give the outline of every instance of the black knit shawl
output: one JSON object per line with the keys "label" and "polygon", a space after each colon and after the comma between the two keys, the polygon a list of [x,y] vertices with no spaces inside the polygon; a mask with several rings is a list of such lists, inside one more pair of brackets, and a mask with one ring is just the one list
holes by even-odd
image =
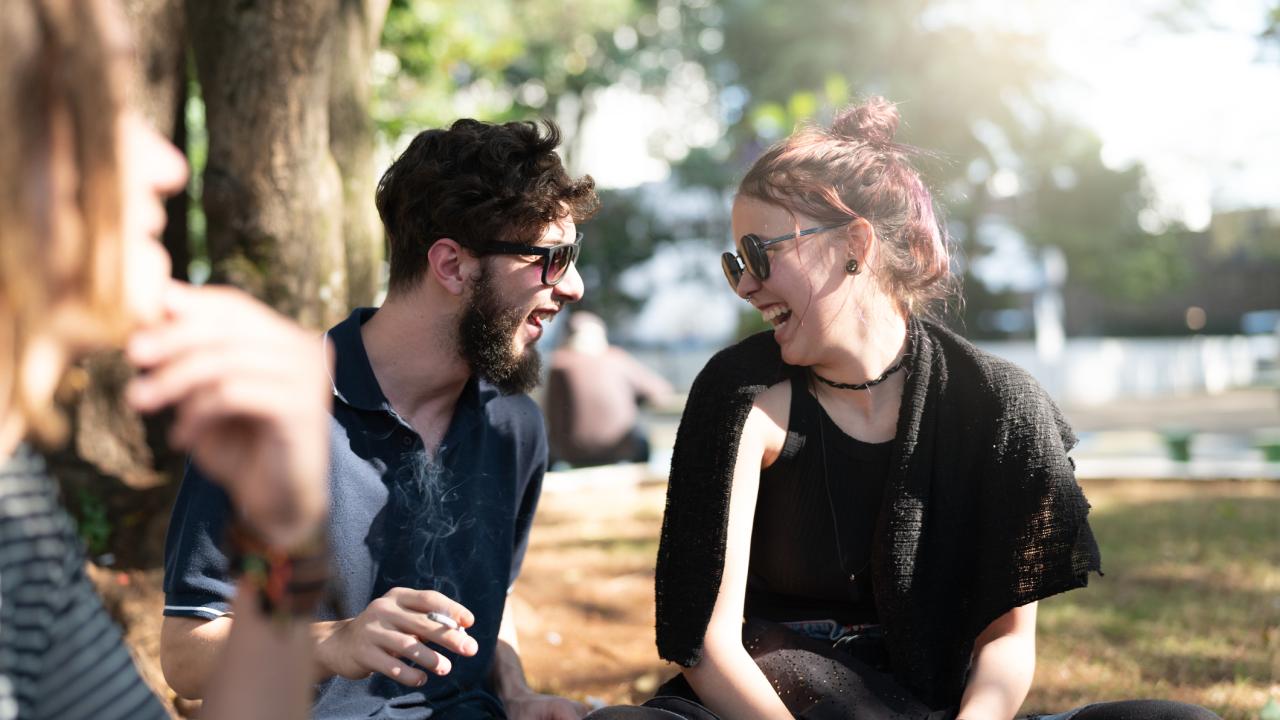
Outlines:
{"label": "black knit shawl", "polygon": [[[1077,440],[1058,409],[1028,372],[984,352],[938,324],[914,318],[909,322],[910,370],[902,400],[891,467],[872,551],[876,606],[886,633],[896,679],[935,710],[959,704],[975,638],[989,623],[1012,608],[1087,584],[1089,571],[1100,571],[1100,555],[1087,521],[1088,504],[1074,478],[1074,466],[1067,454]],[[757,393],[800,370],[784,364],[771,332],[755,335],[713,357],[695,380],[677,433],[656,570],[657,645],[661,657],[684,666],[696,665],[721,581],[730,491],[742,426]]]}

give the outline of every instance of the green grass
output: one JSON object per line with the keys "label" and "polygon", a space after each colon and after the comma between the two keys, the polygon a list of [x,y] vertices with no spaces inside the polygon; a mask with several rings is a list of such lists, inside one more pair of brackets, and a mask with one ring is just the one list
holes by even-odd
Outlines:
{"label": "green grass", "polygon": [[1271,696],[1280,697],[1280,528],[1280,496],[1241,497],[1207,491],[1180,498],[1147,501],[1117,500],[1095,511],[1090,517],[1102,550],[1105,577],[1095,577],[1088,588],[1041,602],[1037,680],[1023,712],[1057,710],[1098,700],[1155,697],[1200,703],[1230,720],[1257,720]]}

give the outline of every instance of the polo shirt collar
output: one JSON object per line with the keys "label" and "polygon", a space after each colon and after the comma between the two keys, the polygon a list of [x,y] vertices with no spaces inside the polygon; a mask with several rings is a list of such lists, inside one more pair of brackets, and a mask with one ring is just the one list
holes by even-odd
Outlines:
{"label": "polo shirt collar", "polygon": [[[339,400],[351,407],[362,410],[386,412],[397,415],[378,384],[361,337],[361,326],[376,313],[376,308],[356,308],[347,318],[329,330],[326,336],[333,342],[335,351],[335,366],[332,378],[334,395]],[[458,399],[448,435],[464,432],[478,421],[482,402],[481,384],[474,375],[469,378]]]}
{"label": "polo shirt collar", "polygon": [[376,308],[357,308],[344,320],[329,330],[326,336],[333,342],[335,353],[335,365],[332,377],[334,396],[346,404],[357,409],[376,411],[389,409],[389,404],[375,378],[361,335],[361,325],[376,313]]}

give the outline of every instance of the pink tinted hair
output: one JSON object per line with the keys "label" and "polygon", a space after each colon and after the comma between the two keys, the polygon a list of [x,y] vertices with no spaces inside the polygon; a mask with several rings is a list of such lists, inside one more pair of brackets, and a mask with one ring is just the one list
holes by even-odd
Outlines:
{"label": "pink tinted hair", "polygon": [[846,107],[835,118],[830,129],[807,125],[767,150],[752,166],[739,185],[739,194],[800,212],[826,224],[865,218],[875,231],[879,259],[875,271],[884,288],[909,312],[919,311],[931,301],[947,297],[953,290],[947,232],[939,220],[930,191],[907,159],[919,151],[893,141],[900,117],[894,104],[875,96],[860,105]]}

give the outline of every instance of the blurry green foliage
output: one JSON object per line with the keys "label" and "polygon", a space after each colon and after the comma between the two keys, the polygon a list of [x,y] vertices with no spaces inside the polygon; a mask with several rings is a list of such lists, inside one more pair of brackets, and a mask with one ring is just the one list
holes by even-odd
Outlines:
{"label": "blurry green foliage", "polygon": [[567,136],[573,139],[585,107],[583,100],[585,94],[620,82],[641,89],[660,86],[677,63],[704,59],[696,36],[701,25],[685,21],[686,6],[662,0],[494,0],[482,3],[427,0],[393,0],[382,36],[382,51],[373,65],[377,90],[374,113],[382,131],[393,141],[402,134],[441,125],[461,116],[497,121],[550,116],[566,126]]}
{"label": "blurry green foliage", "polygon": [[1273,62],[1280,62],[1280,2],[1275,2],[1268,11],[1264,19],[1264,28],[1260,37],[1264,51],[1266,51]]}
{"label": "blurry green foliage", "polygon": [[[1045,55],[1045,37],[1014,25],[976,18],[955,0],[794,0],[784,3],[761,0],[497,0],[481,3],[393,0],[376,66],[376,119],[389,139],[465,115],[494,120],[552,116],[566,131],[565,159],[578,172],[574,141],[593,93],[617,83],[641,92],[661,92],[677,67],[698,63],[719,92],[715,107],[726,132],[712,147],[694,148],[672,168],[676,182],[728,194],[748,165],[763,149],[806,121],[829,122],[840,107],[874,93],[898,102],[903,118],[898,140],[929,150],[918,162],[944,207],[967,268],[986,250],[977,238],[985,217],[1001,214],[1034,245],[1060,245],[1069,261],[1071,282],[1126,302],[1140,302],[1186,281],[1190,273],[1178,227],[1153,236],[1137,223],[1150,201],[1141,169],[1114,170],[1102,164],[1098,139],[1066,119],[1045,100],[1059,77]],[[588,229],[593,247],[580,262],[592,290],[588,302],[613,322],[621,319],[641,301],[619,288],[619,273],[650,256],[660,243],[697,237],[721,244],[727,236],[727,218],[710,218],[703,226],[666,228],[636,190],[604,192],[604,209]],[[973,291],[965,307],[970,316],[1017,301],[1007,294]],[[1015,193],[993,190],[996,175],[1017,179]],[[1185,0],[1169,0],[1169,12],[1178,17]]]}
{"label": "blurry green foliage", "polygon": [[[576,139],[589,105],[589,94],[619,84],[641,92],[661,90],[674,70],[689,62],[712,68],[713,59],[705,47],[716,47],[703,33],[714,24],[720,11],[711,0],[497,0],[481,3],[393,0],[374,67],[376,96],[373,110],[379,129],[393,145],[404,136],[466,116],[493,121],[547,117],[559,122],[567,140],[561,151],[573,172],[589,171],[576,166]],[[658,244],[676,239],[635,190],[602,191],[603,209],[587,228],[590,247],[578,264],[591,289],[584,304],[611,320],[630,314],[642,299],[625,294],[617,281],[622,271],[649,258]],[[723,172],[711,166],[724,162],[695,149],[709,185],[723,185]]]}
{"label": "blurry green foliage", "polygon": [[202,203],[204,172],[208,163],[208,134],[203,97],[195,71],[195,61],[188,61],[188,97],[185,109],[186,143],[184,149],[190,169],[186,191],[191,199],[187,207],[188,249],[191,259],[187,271],[187,278],[197,284],[205,283],[211,272],[207,242],[207,221]]}
{"label": "blurry green foliage", "polygon": [[[987,249],[977,241],[983,219],[993,213],[1004,214],[1033,245],[1060,245],[1069,261],[1071,282],[1087,284],[1102,294],[1139,302],[1186,281],[1189,271],[1177,235],[1152,236],[1138,226],[1137,217],[1149,204],[1141,169],[1115,171],[1101,164],[1099,141],[1087,131],[1060,118],[1043,99],[1059,77],[1044,55],[1045,38],[1029,31],[994,27],[958,10],[958,4],[939,0],[848,3],[806,0],[783,4],[754,0],[725,0],[725,54],[737,69],[735,82],[749,94],[748,112],[729,131],[730,142],[739,150],[729,176],[737,175],[764,146],[782,137],[803,121],[829,122],[844,103],[876,93],[898,102],[903,119],[898,139],[929,151],[917,160],[943,206],[967,268]],[[966,303],[952,303],[962,317],[1009,306],[1016,299],[1006,293],[990,293],[972,276],[963,283],[970,289]],[[993,197],[991,183],[998,170],[1018,178],[1018,190],[1013,198]],[[1070,185],[1055,180],[1065,176],[1077,179]]]}
{"label": "blurry green foliage", "polygon": [[1066,255],[1072,285],[1089,287],[1104,297],[1138,304],[1187,283],[1192,277],[1188,235],[1175,225],[1155,234],[1141,228],[1137,218],[1150,204],[1141,167],[1115,171],[1102,164],[1100,143],[1094,135],[1080,128],[1050,124],[1037,133],[1021,140],[1030,186],[1017,221],[1029,241],[1036,246],[1058,246]]}
{"label": "blurry green foliage", "polygon": [[77,528],[88,553],[92,556],[101,555],[110,549],[109,543],[113,531],[113,527],[108,514],[106,505],[101,495],[86,488],[82,487],[77,489],[74,507]]}
{"label": "blurry green foliage", "polygon": [[622,290],[618,279],[627,269],[648,259],[657,245],[674,239],[673,233],[653,211],[644,207],[642,195],[636,190],[603,191],[601,210],[586,228],[589,238],[586,242],[587,249],[579,259],[579,268],[589,292],[585,293],[582,306],[612,321],[634,312],[645,298],[633,297]]}

